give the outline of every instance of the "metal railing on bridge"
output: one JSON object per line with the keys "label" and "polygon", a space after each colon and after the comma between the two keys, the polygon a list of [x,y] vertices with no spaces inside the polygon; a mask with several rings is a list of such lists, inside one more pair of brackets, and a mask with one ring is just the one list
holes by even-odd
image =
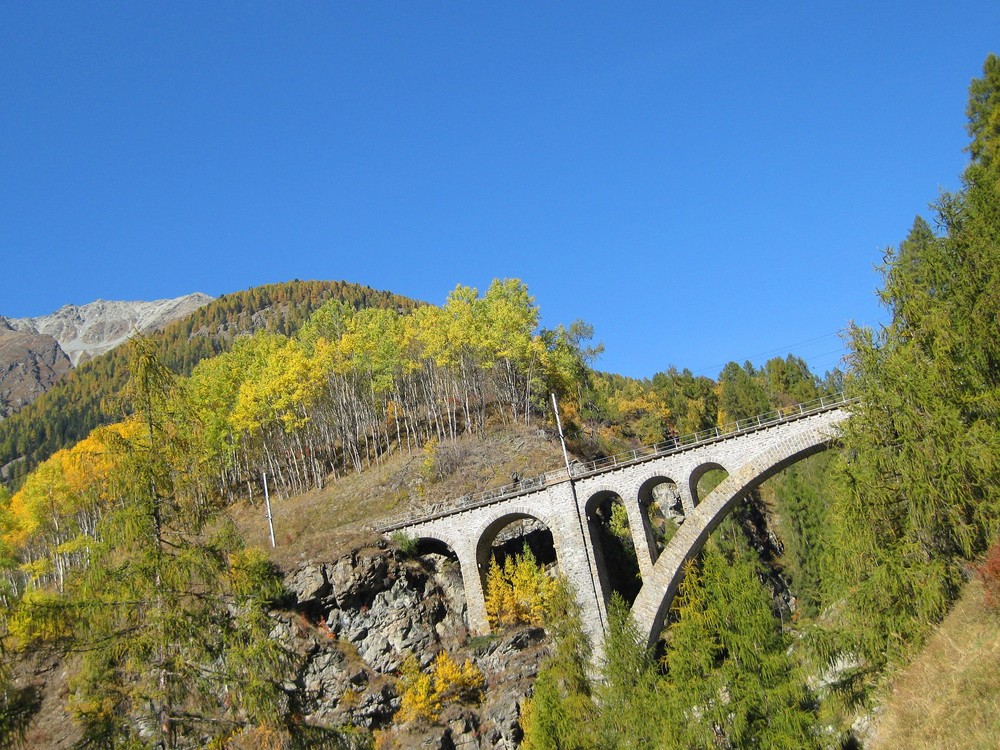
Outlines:
{"label": "metal railing on bridge", "polygon": [[675,436],[664,441],[592,461],[571,463],[569,471],[563,468],[487,490],[462,496],[448,501],[390,516],[372,527],[379,532],[389,532],[418,522],[431,520],[465,510],[490,504],[540,490],[552,485],[653,459],[721,441],[845,406],[853,400],[845,397],[842,392],[803,403],[777,409],[759,415],[683,436]]}

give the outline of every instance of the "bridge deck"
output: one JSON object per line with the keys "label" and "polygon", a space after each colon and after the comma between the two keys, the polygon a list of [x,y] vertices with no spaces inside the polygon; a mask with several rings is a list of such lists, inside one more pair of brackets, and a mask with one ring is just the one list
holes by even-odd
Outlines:
{"label": "bridge deck", "polygon": [[698,448],[780,425],[845,406],[852,400],[839,393],[802,404],[777,410],[709,430],[679,437],[587,463],[574,462],[569,469],[563,468],[496,488],[461,497],[425,509],[394,515],[374,526],[375,531],[386,533],[472,509],[533,493],[559,483],[588,477],[666,456],[687,452]]}

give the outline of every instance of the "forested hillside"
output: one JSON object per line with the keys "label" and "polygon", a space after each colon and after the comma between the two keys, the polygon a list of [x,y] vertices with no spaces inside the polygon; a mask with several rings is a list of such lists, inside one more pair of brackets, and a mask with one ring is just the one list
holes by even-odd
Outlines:
{"label": "forested hillside", "polygon": [[[329,299],[339,299],[354,309],[375,306],[404,310],[412,309],[417,303],[397,295],[346,282],[293,282],[255,288],[223,296],[184,319],[149,337],[161,361],[175,372],[186,375],[201,360],[228,350],[238,335],[263,330],[284,334],[294,332],[316,309]],[[113,351],[87,362],[58,381],[53,389],[9,418],[0,422],[0,479],[9,486],[17,487],[32,468],[59,449],[70,447],[96,427],[116,421],[123,416],[121,403],[117,398],[128,378],[127,355],[124,351]]]}

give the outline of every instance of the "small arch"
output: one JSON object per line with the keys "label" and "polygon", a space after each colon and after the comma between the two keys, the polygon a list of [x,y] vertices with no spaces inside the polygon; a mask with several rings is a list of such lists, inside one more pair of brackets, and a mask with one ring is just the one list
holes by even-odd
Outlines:
{"label": "small arch", "polygon": [[689,492],[693,504],[696,508],[704,498],[728,477],[729,473],[722,464],[715,462],[705,462],[696,467],[692,472],[689,478]]}
{"label": "small arch", "polygon": [[525,510],[513,510],[493,520],[480,532],[476,549],[477,566],[483,591],[487,592],[487,578],[491,562],[496,559],[498,564],[502,564],[507,557],[520,553],[526,545],[539,564],[545,567],[558,565],[558,557],[554,538],[550,526],[543,520]]}
{"label": "small arch", "polygon": [[439,555],[448,558],[457,562],[459,558],[457,554],[451,546],[443,540],[436,537],[428,536],[421,536],[416,539],[416,556]]}
{"label": "small arch", "polygon": [[624,500],[616,491],[604,489],[595,493],[586,501],[585,510],[597,570],[606,602],[613,592],[618,592],[627,603],[631,604],[642,585],[636,547]]}
{"label": "small arch", "polygon": [[655,475],[645,480],[639,487],[638,498],[647,537],[649,541],[654,564],[677,527],[683,522],[685,515],[680,488],[675,480],[667,476]]}
{"label": "small arch", "polygon": [[415,553],[424,568],[433,572],[439,582],[447,581],[448,585],[441,586],[448,605],[445,611],[454,615],[467,627],[469,626],[468,597],[460,559],[456,551],[446,542],[438,537],[428,536],[417,536]]}

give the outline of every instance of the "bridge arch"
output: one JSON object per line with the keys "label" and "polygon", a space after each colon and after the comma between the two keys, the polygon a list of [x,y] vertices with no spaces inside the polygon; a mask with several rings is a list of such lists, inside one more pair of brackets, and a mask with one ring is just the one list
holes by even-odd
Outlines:
{"label": "bridge arch", "polygon": [[479,528],[474,537],[476,541],[475,555],[480,583],[484,592],[491,560],[493,544],[500,532],[515,522],[523,520],[530,520],[540,523],[551,535],[555,557],[558,565],[560,547],[565,548],[559,537],[558,525],[544,513],[540,513],[535,509],[523,507],[507,507],[503,513],[493,518]]}
{"label": "bridge arch", "polygon": [[808,430],[781,442],[755,456],[737,468],[708,495],[685,520],[659,557],[649,578],[645,583],[632,607],[632,612],[640,631],[645,634],[648,646],[654,646],[674,596],[683,577],[684,563],[693,558],[700,552],[711,533],[746,496],[768,479],[794,463],[826,449],[835,437],[834,431],[828,428]]}
{"label": "bridge arch", "polygon": [[[589,541],[594,557],[594,566],[598,575],[601,591],[606,604],[615,590],[627,601],[632,602],[641,584],[640,546],[637,542],[637,534],[644,534],[638,503],[634,499],[631,503],[616,490],[604,487],[592,492],[585,504]],[[628,533],[624,536],[619,525],[624,520]],[[615,518],[616,505],[625,514],[623,518],[620,514]]]}
{"label": "bridge arch", "polygon": [[432,535],[425,535],[416,537],[416,549],[418,555],[435,554],[439,554],[458,561],[458,553],[449,542],[438,536]]}
{"label": "bridge arch", "polygon": [[[656,505],[660,505],[659,522],[665,527],[668,511],[678,511],[683,515],[686,511],[683,506],[681,489],[676,480],[663,472],[652,472],[641,478],[637,493],[644,533],[649,551],[651,565],[655,563],[664,547],[664,528],[655,525],[651,510]],[[657,489],[666,486],[668,497],[661,501],[656,500]]]}
{"label": "bridge arch", "polygon": [[730,473],[724,465],[716,461],[705,461],[694,468],[691,472],[688,479],[688,489],[693,507],[697,507],[703,500],[698,491],[698,485],[703,478],[709,473],[713,471],[722,471],[728,474]]}

